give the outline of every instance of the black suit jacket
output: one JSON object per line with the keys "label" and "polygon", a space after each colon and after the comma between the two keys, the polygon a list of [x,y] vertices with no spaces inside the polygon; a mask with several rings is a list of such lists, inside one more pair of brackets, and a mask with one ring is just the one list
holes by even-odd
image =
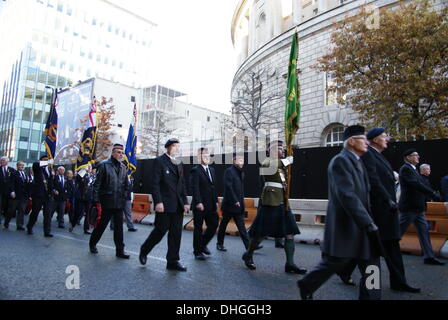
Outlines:
{"label": "black suit jacket", "polygon": [[441,179],[441,184],[440,191],[442,199],[442,201],[447,202],[448,202],[448,174]]}
{"label": "black suit jacket", "polygon": [[[67,182],[64,177],[61,178],[64,179],[64,183],[61,182],[60,177],[57,173],[53,178],[53,193],[55,201],[64,201],[68,199],[67,194]],[[54,191],[58,191],[58,195],[55,194]]]}
{"label": "black suit jacket", "polygon": [[53,189],[53,175],[50,169],[46,170],[45,171],[45,167],[40,167],[40,162],[35,162],[32,167],[33,169],[34,178],[31,189],[31,194],[32,198],[48,199],[52,197],[51,192]]}
{"label": "black suit jacket", "polygon": [[14,179],[16,198],[18,200],[27,200],[30,198],[31,178],[29,175],[24,172],[23,171],[24,176],[23,179],[19,171],[15,171]]}
{"label": "black suit jacket", "polygon": [[370,213],[370,203],[369,198],[370,186],[367,173],[361,161],[358,162],[354,154],[344,148],[340,153],[333,158],[330,163],[328,169],[328,193],[329,195],[322,251],[326,254],[335,257],[346,258],[367,259],[371,258],[371,246],[367,232],[367,226],[373,222]]}
{"label": "black suit jacket", "polygon": [[0,189],[1,195],[9,197],[12,192],[14,191],[15,173],[16,170],[11,167],[7,167],[6,172],[6,174],[3,173],[3,169],[0,165]]}
{"label": "black suit jacket", "polygon": [[194,211],[198,211],[195,206],[201,202],[204,206],[204,212],[212,212],[218,210],[216,205],[218,201],[214,184],[216,180],[214,168],[208,167],[212,179],[211,181],[209,177],[202,165],[196,165],[190,172],[190,187],[193,195],[192,200],[191,206]]}
{"label": "black suit jacket", "polygon": [[[222,209],[224,213],[244,213],[245,209],[244,198],[244,172],[233,165],[226,169],[224,175],[224,192],[222,204]],[[234,206],[236,202],[240,202],[241,207]]]}
{"label": "black suit jacket", "polygon": [[171,213],[175,213],[179,211],[183,211],[183,206],[188,204],[186,188],[182,163],[175,165],[166,154],[165,154],[155,159],[153,168],[151,192],[155,205],[162,202],[164,206],[164,212]]}
{"label": "black suit jacket", "polygon": [[374,221],[379,229],[380,236],[382,240],[399,240],[400,238],[399,218],[397,213],[391,212],[391,203],[396,204],[395,181],[393,170],[390,164],[380,152],[369,146],[368,152],[361,157],[367,171],[371,188],[370,194],[371,208],[371,214]]}
{"label": "black suit jacket", "polygon": [[427,197],[431,197],[434,195],[434,191],[425,184],[420,174],[409,164],[405,163],[400,169],[399,176],[400,181],[401,191],[399,202],[399,208],[400,212],[405,213],[420,213],[425,211],[426,205],[426,201]]}
{"label": "black suit jacket", "polygon": [[74,200],[75,198],[76,191],[76,187],[75,180],[73,179],[67,179],[66,182],[66,195],[68,200]]}

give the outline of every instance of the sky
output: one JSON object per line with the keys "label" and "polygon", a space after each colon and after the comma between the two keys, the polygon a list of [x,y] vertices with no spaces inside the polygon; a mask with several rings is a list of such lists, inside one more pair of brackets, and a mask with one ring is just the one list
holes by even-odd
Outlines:
{"label": "sky", "polygon": [[182,92],[188,94],[188,102],[217,111],[230,114],[230,93],[233,77],[236,71],[236,56],[231,39],[231,20],[238,0],[127,0],[109,0],[152,21],[158,25],[153,43],[154,55],[151,59],[153,74],[149,76],[151,84],[160,84]]}

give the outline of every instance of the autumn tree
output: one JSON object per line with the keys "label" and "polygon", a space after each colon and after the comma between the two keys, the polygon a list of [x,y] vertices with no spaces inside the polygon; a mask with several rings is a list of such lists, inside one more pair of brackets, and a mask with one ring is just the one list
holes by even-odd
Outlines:
{"label": "autumn tree", "polygon": [[112,98],[107,99],[106,97],[102,97],[96,101],[97,113],[97,130],[95,160],[100,161],[107,159],[110,155],[111,148],[113,144],[111,140],[113,134],[112,127],[112,123],[114,119],[115,111],[115,106]]}
{"label": "autumn tree", "polygon": [[[448,136],[448,10],[446,6],[437,10],[433,6],[433,2],[429,0],[418,0],[414,1],[400,1],[399,6],[394,8],[384,7],[378,10],[379,15],[375,17],[374,12],[367,7],[363,7],[359,13],[336,24],[336,29],[331,38],[332,46],[328,54],[321,58],[316,68],[332,75],[336,84],[334,89],[342,93],[338,97],[338,103],[348,106],[359,113],[361,122],[370,127],[377,126],[385,127],[396,138],[403,140],[417,138],[442,138]],[[372,16],[378,25],[371,24]]]}
{"label": "autumn tree", "polygon": [[239,82],[236,95],[232,99],[232,113],[233,117],[232,122],[234,129],[245,132],[248,130],[250,134],[254,135],[257,147],[260,129],[269,130],[271,126],[278,127],[284,120],[280,117],[276,117],[269,114],[267,107],[277,100],[284,98],[284,92],[267,92],[266,88],[272,87],[272,82],[279,78],[276,73],[264,68],[247,72]]}

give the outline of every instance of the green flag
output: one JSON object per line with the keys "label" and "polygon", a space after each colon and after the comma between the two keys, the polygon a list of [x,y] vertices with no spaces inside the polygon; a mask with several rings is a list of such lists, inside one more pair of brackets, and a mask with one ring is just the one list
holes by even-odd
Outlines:
{"label": "green flag", "polygon": [[285,138],[288,149],[290,149],[291,144],[294,137],[299,128],[300,114],[300,89],[297,74],[297,62],[298,44],[297,33],[294,33],[291,47],[289,63],[288,74],[287,90],[286,99],[285,122]]}

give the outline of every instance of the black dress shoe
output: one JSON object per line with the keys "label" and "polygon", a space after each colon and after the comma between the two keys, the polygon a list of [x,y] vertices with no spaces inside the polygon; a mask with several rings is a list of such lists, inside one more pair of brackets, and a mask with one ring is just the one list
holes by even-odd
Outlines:
{"label": "black dress shoe", "polygon": [[7,224],[5,224],[4,227],[5,229],[9,229],[9,225]]}
{"label": "black dress shoe", "polygon": [[412,293],[420,293],[421,291],[421,289],[420,288],[416,288],[412,287],[407,284],[404,284],[396,286],[391,286],[391,289],[395,291],[407,292]]}
{"label": "black dress shoe", "polygon": [[288,273],[302,274],[306,274],[307,272],[307,270],[303,268],[299,268],[298,266],[294,265],[285,265],[285,272]]}
{"label": "black dress shoe", "polygon": [[26,229],[22,227],[17,227],[17,231],[23,231]]}
{"label": "black dress shoe", "polygon": [[131,232],[135,232],[138,230],[135,228],[129,228],[128,231]]}
{"label": "black dress shoe", "polygon": [[33,228],[27,228],[27,234],[29,235],[33,235],[34,233],[32,229]]}
{"label": "black dress shoe", "polygon": [[256,249],[255,247],[255,251],[258,250],[262,249],[264,247],[262,245],[258,245]]}
{"label": "black dress shoe", "polygon": [[198,254],[196,254],[194,255],[196,260],[200,260],[205,261],[206,259],[205,255],[202,253]]}
{"label": "black dress shoe", "polygon": [[94,254],[97,254],[98,252],[98,251],[95,245],[89,245],[90,252]]}
{"label": "black dress shoe", "polygon": [[185,271],[183,272],[187,271],[187,268],[179,263],[177,262],[178,263],[171,264],[167,264],[166,269],[170,270],[181,271]]}
{"label": "black dress shoe", "polygon": [[130,255],[123,253],[125,252],[119,252],[121,253],[116,253],[116,257],[118,258],[125,259],[129,259],[130,257]]}
{"label": "black dress shoe", "polygon": [[340,277],[342,281],[345,285],[352,286],[356,286],[356,284],[352,278],[351,277],[347,278],[343,277]]}
{"label": "black dress shoe", "polygon": [[226,251],[228,250],[222,245],[218,244],[216,246],[217,250],[225,252]]}
{"label": "black dress shoe", "polygon": [[139,259],[139,260],[142,265],[146,265],[147,261],[147,256],[143,254],[142,253],[140,250]]}
{"label": "black dress shoe", "polygon": [[85,229],[84,234],[91,234],[91,232],[90,231],[86,231]]}
{"label": "black dress shoe", "polygon": [[63,229],[66,227],[63,225],[58,225],[58,228]]}
{"label": "black dress shoe", "polygon": [[52,235],[54,234],[45,234],[44,237],[50,237],[50,238],[55,236]]}
{"label": "black dress shoe", "polygon": [[444,265],[446,264],[434,258],[427,258],[425,259],[424,260],[424,264],[437,265]]}
{"label": "black dress shoe", "polygon": [[202,254],[203,253],[207,255],[210,255],[211,253],[207,247],[208,246],[204,246],[202,250]]}
{"label": "black dress shoe", "polygon": [[306,291],[301,281],[303,280],[298,280],[297,283],[298,289],[299,287],[300,295],[302,300],[313,300],[313,298],[312,294]]}
{"label": "black dress shoe", "polygon": [[248,256],[247,252],[245,252],[242,257],[243,260],[247,268],[251,270],[255,270],[256,269],[256,265],[254,263],[252,259],[252,257],[248,257]]}

